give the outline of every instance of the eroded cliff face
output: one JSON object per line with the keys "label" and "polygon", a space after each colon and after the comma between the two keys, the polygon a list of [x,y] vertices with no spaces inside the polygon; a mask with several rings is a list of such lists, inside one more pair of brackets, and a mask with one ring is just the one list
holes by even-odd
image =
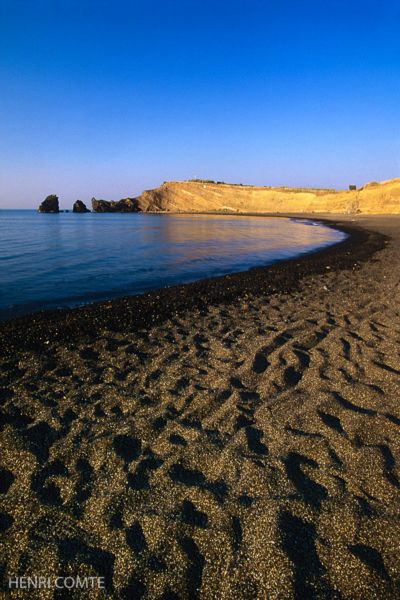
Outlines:
{"label": "eroded cliff face", "polygon": [[139,212],[138,204],[136,198],[128,198],[122,199],[118,201],[114,201],[98,200],[92,197],[92,208],[93,212]]}
{"label": "eroded cliff face", "polygon": [[136,210],[143,212],[200,212],[205,211],[279,213],[337,213],[396,214],[400,213],[400,178],[378,183],[370,183],[357,190],[341,191],[310,189],[259,187],[189,181],[175,182],[177,181],[166,182],[157,188],[143,192],[136,200]]}

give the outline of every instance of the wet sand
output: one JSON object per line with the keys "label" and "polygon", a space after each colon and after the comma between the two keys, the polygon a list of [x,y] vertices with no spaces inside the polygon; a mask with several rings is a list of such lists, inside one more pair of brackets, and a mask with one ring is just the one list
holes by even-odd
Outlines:
{"label": "wet sand", "polygon": [[[319,598],[378,599],[399,597],[400,492],[399,488],[400,432],[400,217],[337,217],[337,223],[352,234],[346,242],[312,255],[252,271],[74,310],[43,314],[0,325],[1,383],[1,560],[5,586],[9,575],[105,575],[107,588],[97,597],[166,599],[187,598],[262,599]],[[41,590],[39,598],[52,598],[54,593]],[[84,597],[81,592],[69,592],[67,598]]]}

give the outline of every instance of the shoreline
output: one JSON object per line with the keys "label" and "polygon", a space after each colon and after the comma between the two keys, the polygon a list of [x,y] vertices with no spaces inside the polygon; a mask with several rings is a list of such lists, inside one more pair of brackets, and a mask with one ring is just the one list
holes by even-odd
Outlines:
{"label": "shoreline", "polygon": [[400,409],[399,405],[400,301],[400,216],[336,220],[336,225],[352,231],[351,237],[336,245],[289,262],[178,287],[139,302],[131,298],[61,313],[53,323],[52,312],[34,320],[22,319],[15,330],[2,331],[2,343],[9,343],[9,353],[0,357],[0,442],[3,449],[1,470],[2,590],[7,591],[7,577],[37,575],[55,578],[60,575],[105,577],[105,597],[182,600],[220,598],[228,600],[322,598],[397,598],[400,575],[398,552],[400,513]]}
{"label": "shoreline", "polygon": [[[295,257],[264,266],[251,268],[246,271],[198,280],[194,282],[156,289],[146,293],[86,304],[78,307],[39,311],[23,316],[0,322],[0,357],[17,351],[46,349],[49,340],[68,343],[93,337],[92,321],[97,328],[121,331],[126,326],[131,331],[146,328],[167,319],[175,313],[194,308],[205,309],[208,304],[230,303],[242,295],[282,293],[296,288],[304,276],[323,272],[326,267],[335,270],[352,267],[357,263],[366,261],[377,251],[383,248],[387,239],[384,235],[366,230],[346,221],[312,215],[243,213],[235,216],[248,216],[293,218],[317,222],[347,234],[348,238],[324,248],[320,248]],[[210,213],[190,213],[195,214],[214,214]]]}

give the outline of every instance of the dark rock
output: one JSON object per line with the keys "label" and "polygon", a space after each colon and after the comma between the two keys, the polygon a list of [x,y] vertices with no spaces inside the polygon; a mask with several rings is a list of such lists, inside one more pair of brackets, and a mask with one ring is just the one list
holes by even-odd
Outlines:
{"label": "dark rock", "polygon": [[122,199],[118,201],[114,201],[98,200],[96,198],[92,198],[92,206],[93,212],[139,212],[140,210],[137,199],[135,198],[130,198]]}
{"label": "dark rock", "polygon": [[91,201],[92,203],[92,208],[93,212],[111,212],[110,203],[110,202],[103,200],[97,200],[93,197]]}
{"label": "dark rock", "polygon": [[86,213],[91,212],[81,200],[77,200],[73,205],[73,212],[76,213]]}
{"label": "dark rock", "polygon": [[59,207],[58,196],[56,195],[50,195],[45,198],[45,199],[40,205],[38,209],[39,212],[44,213],[59,213]]}

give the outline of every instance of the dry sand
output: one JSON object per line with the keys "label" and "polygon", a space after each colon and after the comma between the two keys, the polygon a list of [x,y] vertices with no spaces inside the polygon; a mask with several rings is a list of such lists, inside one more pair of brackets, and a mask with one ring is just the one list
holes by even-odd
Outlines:
{"label": "dry sand", "polygon": [[[163,319],[147,328],[130,303],[118,302],[62,313],[63,317],[27,319],[0,328],[3,350],[1,378],[2,421],[1,442],[1,558],[4,577],[20,575],[105,575],[108,589],[98,597],[165,599],[245,599],[338,598],[358,600],[399,598],[400,571],[399,550],[400,373],[400,217],[360,217],[356,220],[369,230],[383,232],[391,239],[355,237],[357,244],[343,247],[341,253],[325,252],[291,263],[290,273],[300,272],[302,277],[284,280],[282,266],[223,279],[226,297],[212,297],[213,283],[183,288],[210,292],[210,301],[190,305],[185,291],[180,291],[187,308],[161,293],[157,302]],[[371,238],[380,250],[366,260]],[[116,326],[115,314],[126,321],[125,332]],[[97,596],[68,592],[67,598]],[[52,592],[41,591],[37,598],[52,598]]]}

